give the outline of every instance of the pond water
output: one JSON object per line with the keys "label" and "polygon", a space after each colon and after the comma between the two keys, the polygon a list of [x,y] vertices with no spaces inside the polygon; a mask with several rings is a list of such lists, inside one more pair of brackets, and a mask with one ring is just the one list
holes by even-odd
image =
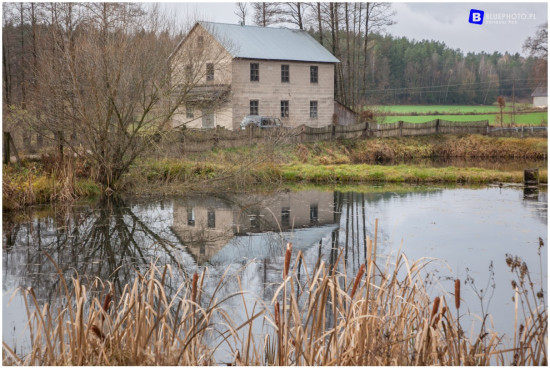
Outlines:
{"label": "pond water", "polygon": [[[251,304],[258,298],[270,304],[275,291],[274,283],[281,281],[285,244],[291,240],[295,251],[301,250],[310,269],[320,260],[333,264],[339,251],[345,259],[348,273],[355,274],[365,255],[365,236],[374,237],[376,219],[378,219],[378,256],[380,260],[394,256],[399,249],[413,260],[428,257],[436,259],[430,266],[430,290],[435,296],[454,291],[454,278],[473,280],[474,287],[467,285],[462,286],[465,310],[481,315],[482,306],[476,292],[483,294],[483,308],[493,316],[495,330],[509,334],[513,328],[514,306],[511,274],[505,262],[505,254],[519,255],[526,261],[535,283],[547,286],[547,191],[527,193],[521,188],[372,187],[370,191],[362,193],[317,189],[260,194],[191,195],[162,200],[121,200],[59,208],[42,207],[13,219],[6,213],[3,218],[3,328],[3,341],[23,352],[29,343],[24,327],[26,316],[23,299],[18,295],[9,303],[10,296],[17,287],[32,287],[41,303],[54,303],[59,280],[54,267],[44,253],[50,254],[67,276],[96,277],[113,282],[118,291],[134,279],[136,269],[143,270],[153,261],[178,267],[187,275],[208,267],[210,275],[205,284],[206,294],[213,289],[226,269],[241,278],[243,288],[250,291],[245,300]],[[226,308],[240,318],[238,302],[229,300]],[[227,283],[225,292],[230,293],[238,284],[234,280]],[[537,253],[540,237],[545,244],[540,259]],[[178,280],[174,278],[172,287],[177,287]]]}

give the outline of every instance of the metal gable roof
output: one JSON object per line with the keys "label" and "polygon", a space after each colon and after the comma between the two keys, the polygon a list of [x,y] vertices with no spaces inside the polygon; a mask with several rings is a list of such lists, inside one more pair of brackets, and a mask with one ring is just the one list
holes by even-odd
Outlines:
{"label": "metal gable roof", "polygon": [[218,42],[235,58],[254,59],[300,61],[326,63],[337,63],[340,61],[305,31],[282,28],[275,28],[251,26],[246,26],[208,22],[198,22],[202,27],[215,37]]}

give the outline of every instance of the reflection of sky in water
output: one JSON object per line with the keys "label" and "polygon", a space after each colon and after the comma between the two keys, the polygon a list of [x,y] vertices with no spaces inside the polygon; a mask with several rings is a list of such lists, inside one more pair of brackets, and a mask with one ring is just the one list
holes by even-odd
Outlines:
{"label": "reflection of sky in water", "polygon": [[[205,296],[212,292],[228,266],[233,265],[222,294],[226,295],[236,291],[238,275],[244,289],[251,292],[244,297],[250,314],[257,297],[269,305],[281,276],[285,243],[290,239],[294,244],[294,256],[299,249],[304,253],[307,268],[311,270],[320,258],[329,263],[336,258],[331,243],[336,239],[347,260],[348,273],[354,274],[364,258],[364,233],[373,238],[375,218],[379,218],[378,245],[379,259],[384,262],[386,257],[397,252],[400,246],[409,259],[428,257],[440,259],[429,267],[434,274],[433,295],[454,291],[453,278],[466,279],[467,270],[478,288],[484,288],[489,277],[489,263],[494,263],[496,288],[490,307],[497,332],[510,332],[513,321],[511,275],[504,261],[506,252],[523,257],[529,266],[535,280],[541,280],[537,252],[539,235],[547,244],[547,193],[539,193],[538,200],[523,200],[523,190],[507,188],[457,189],[432,190],[412,190],[408,193],[344,193],[322,192],[281,193],[271,196],[231,196],[212,198],[202,196],[158,202],[139,201],[110,212],[109,222],[104,220],[96,208],[74,209],[82,220],[64,222],[69,230],[78,222],[81,240],[99,224],[112,235],[108,253],[106,244],[76,242],[68,231],[61,246],[57,236],[61,223],[50,218],[33,221],[33,228],[21,224],[14,245],[8,249],[4,233],[3,268],[3,339],[9,343],[20,334],[26,317],[22,300],[19,296],[8,306],[9,295],[18,286],[33,286],[42,301],[50,301],[49,290],[55,286],[55,274],[38,250],[36,229],[39,222],[42,235],[40,249],[50,252],[55,259],[59,259],[68,275],[72,267],[83,273],[108,277],[115,266],[121,265],[128,271],[117,274],[123,283],[131,281],[132,267],[141,267],[147,262],[158,259],[160,264],[179,265],[188,274],[207,266],[211,276],[205,281]],[[198,234],[209,234],[198,227],[203,206],[205,225],[213,212],[211,231],[217,236],[210,253],[194,244]],[[464,304],[460,311],[479,313],[479,302],[469,286],[463,286]],[[234,312],[236,321],[245,319],[241,298],[227,301],[227,309]],[[542,256],[545,289],[547,282],[547,249],[545,245]],[[194,206],[193,219],[197,225],[187,226],[188,206]],[[133,241],[122,247],[120,237],[132,234]],[[259,321],[254,327],[254,333],[261,334],[263,325]],[[261,216],[263,223],[253,225],[253,216]],[[176,277],[172,284],[177,285],[181,278]],[[283,222],[283,233],[277,231]]]}

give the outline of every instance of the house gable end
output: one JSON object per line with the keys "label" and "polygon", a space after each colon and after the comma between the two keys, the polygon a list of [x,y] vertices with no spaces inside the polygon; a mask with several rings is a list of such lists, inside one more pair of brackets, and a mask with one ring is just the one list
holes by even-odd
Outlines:
{"label": "house gable end", "polygon": [[179,53],[182,48],[185,49],[184,45],[188,44],[192,42],[197,38],[201,36],[205,37],[204,43],[211,46],[209,47],[214,47],[218,48],[223,49],[227,52],[228,56],[232,57],[231,53],[228,49],[228,47],[219,42],[217,38],[213,36],[211,32],[203,27],[200,23],[197,23],[180,42],[175,49],[170,55],[168,59],[171,62],[174,57]]}

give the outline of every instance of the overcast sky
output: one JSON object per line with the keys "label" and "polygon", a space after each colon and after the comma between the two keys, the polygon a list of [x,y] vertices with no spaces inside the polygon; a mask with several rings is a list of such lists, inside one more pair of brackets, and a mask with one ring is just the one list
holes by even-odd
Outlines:
{"label": "overcast sky", "polygon": [[[535,34],[537,26],[547,22],[548,16],[548,9],[547,2],[524,3],[518,2],[453,3],[435,2],[393,2],[393,8],[396,13],[394,17],[396,24],[388,28],[386,32],[397,37],[405,36],[410,39],[420,40],[424,39],[441,41],[453,49],[459,49],[465,52],[498,52],[522,53],[522,46],[526,38]],[[174,3],[164,5],[170,12],[174,12],[180,22],[187,22],[191,19],[197,19],[210,21],[237,24],[238,18],[234,13],[236,8],[233,2],[214,3],[210,2],[194,2]],[[482,25],[468,23],[469,14],[471,9],[481,10],[485,12],[485,18]],[[246,24],[252,24],[251,17],[252,10],[248,10],[250,14]]]}

